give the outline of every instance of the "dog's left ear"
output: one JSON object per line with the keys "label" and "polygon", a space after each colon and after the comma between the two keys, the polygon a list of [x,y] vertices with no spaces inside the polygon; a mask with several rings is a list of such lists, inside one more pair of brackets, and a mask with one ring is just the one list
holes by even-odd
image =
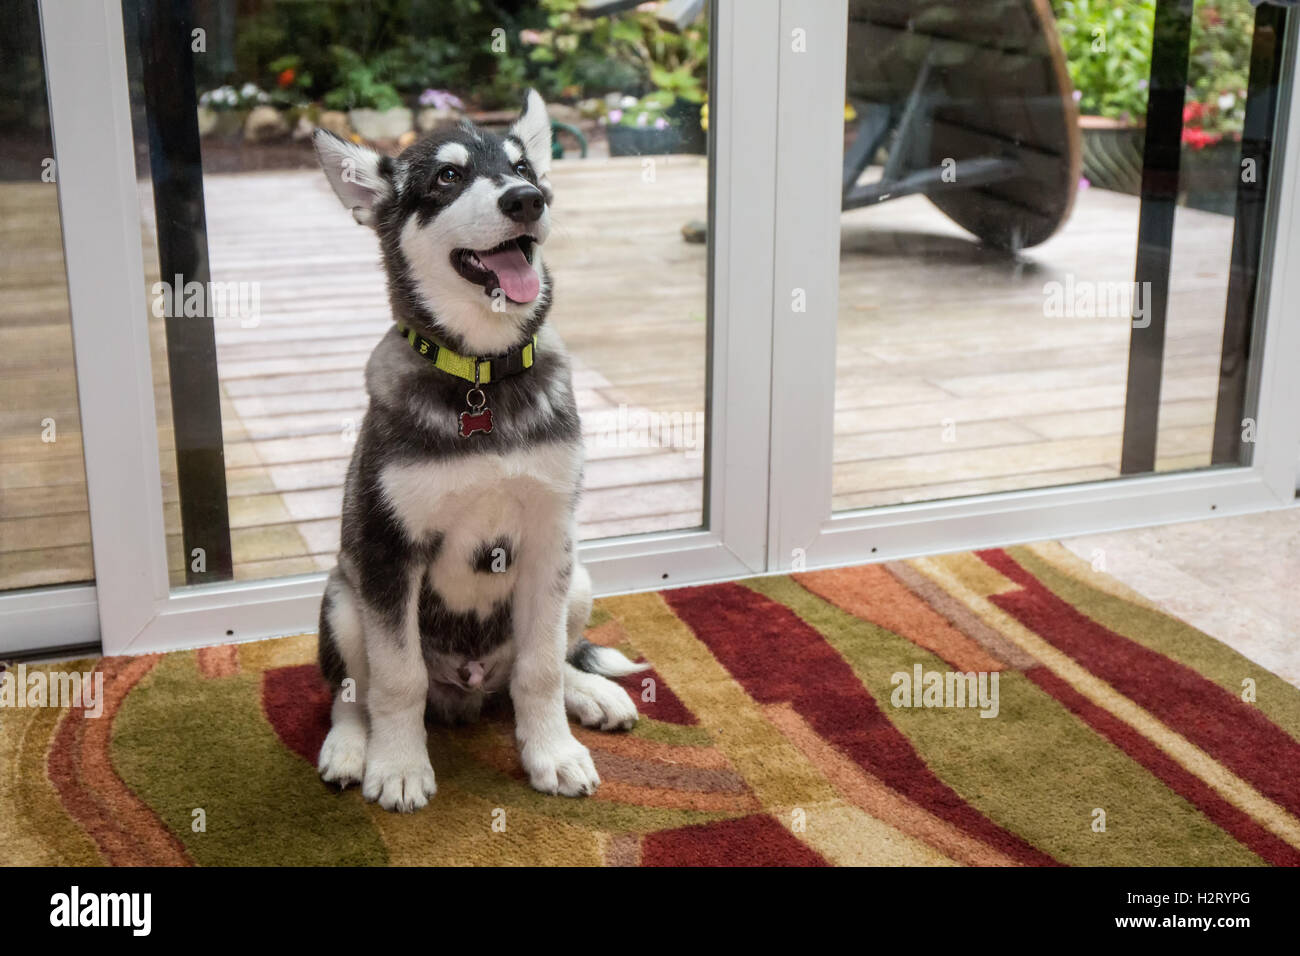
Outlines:
{"label": "dog's left ear", "polygon": [[550,121],[543,98],[533,89],[528,89],[521,115],[508,132],[521,141],[524,147],[526,157],[542,183],[549,203],[550,197],[550,188],[547,176],[550,170],[552,142]]}

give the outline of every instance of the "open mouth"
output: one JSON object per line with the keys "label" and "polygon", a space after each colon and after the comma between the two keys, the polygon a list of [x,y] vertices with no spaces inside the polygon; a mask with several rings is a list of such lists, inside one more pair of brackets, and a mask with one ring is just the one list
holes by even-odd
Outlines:
{"label": "open mouth", "polygon": [[491,295],[499,288],[511,302],[525,304],[536,299],[540,291],[540,278],[533,264],[536,242],[533,237],[527,235],[510,239],[489,250],[455,249],[451,254],[451,263],[456,272],[466,280],[484,287],[486,294]]}

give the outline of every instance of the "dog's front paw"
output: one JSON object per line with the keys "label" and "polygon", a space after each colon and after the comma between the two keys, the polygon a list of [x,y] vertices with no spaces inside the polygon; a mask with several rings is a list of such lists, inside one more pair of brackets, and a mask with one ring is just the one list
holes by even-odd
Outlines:
{"label": "dog's front paw", "polygon": [[585,726],[607,731],[632,729],[638,719],[638,711],[632,699],[624,689],[610,680],[596,675],[582,674],[581,681],[577,678],[567,679],[565,686],[565,702],[567,712]]}
{"label": "dog's front paw", "polygon": [[405,761],[374,759],[367,760],[362,787],[363,798],[372,802],[377,801],[385,810],[409,812],[423,808],[436,793],[436,783],[433,769],[426,754],[421,759],[414,758]]}
{"label": "dog's front paw", "polygon": [[530,740],[521,744],[520,755],[522,764],[534,788],[545,793],[569,796],[586,796],[594,792],[600,781],[588,749],[567,732],[551,740]]}
{"label": "dog's front paw", "polygon": [[323,780],[345,789],[349,784],[361,783],[365,771],[367,734],[365,726],[353,723],[339,723],[332,727],[321,747],[318,760],[318,770]]}

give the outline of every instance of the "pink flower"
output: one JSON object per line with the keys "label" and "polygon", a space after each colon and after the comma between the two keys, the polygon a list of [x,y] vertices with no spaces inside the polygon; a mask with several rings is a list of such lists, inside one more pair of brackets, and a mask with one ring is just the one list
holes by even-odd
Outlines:
{"label": "pink flower", "polygon": [[455,109],[459,110],[464,108],[464,103],[456,95],[444,90],[426,89],[421,94],[419,98],[420,105],[437,109]]}
{"label": "pink flower", "polygon": [[616,124],[620,122],[624,114],[621,109],[614,109],[609,111],[608,116],[610,122]]}
{"label": "pink flower", "polygon": [[657,130],[663,130],[667,128],[669,124],[664,117],[658,117],[654,123],[654,128]]}

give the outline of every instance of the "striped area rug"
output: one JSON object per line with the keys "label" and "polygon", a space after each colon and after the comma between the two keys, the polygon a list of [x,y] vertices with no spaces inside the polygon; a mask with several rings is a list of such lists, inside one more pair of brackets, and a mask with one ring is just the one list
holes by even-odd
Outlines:
{"label": "striped area rug", "polygon": [[319,782],[313,764],[328,725],[329,696],[315,669],[312,636],[169,654],[82,662],[104,676],[103,716],[90,720],[73,707],[0,707],[0,862],[8,864],[151,864],[1062,865],[1296,865],[1300,853],[1300,691],[1218,642],[1164,613],[1057,545],[1036,545],[611,598],[598,602],[588,636],[652,662],[653,670],[625,679],[644,716],[633,732],[613,735],[582,731],[604,782],[593,799],[540,796],[522,778],[507,718],[429,735],[439,792],[427,809],[395,816]]}

